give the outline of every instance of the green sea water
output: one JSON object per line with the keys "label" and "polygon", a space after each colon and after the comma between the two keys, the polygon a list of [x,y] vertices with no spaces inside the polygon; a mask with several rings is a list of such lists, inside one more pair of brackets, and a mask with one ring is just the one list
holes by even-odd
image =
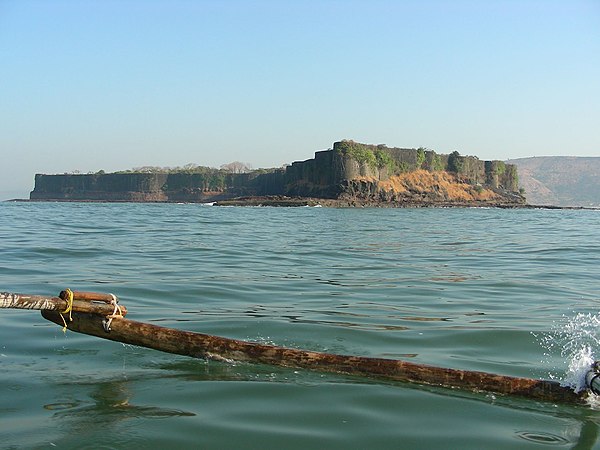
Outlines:
{"label": "green sea water", "polygon": [[[115,293],[128,308],[130,318],[191,331],[309,350],[403,359],[424,364],[526,377],[564,379],[577,350],[585,347],[600,356],[596,325],[600,308],[600,211],[564,210],[436,209],[228,208],[184,204],[0,203],[0,291],[55,295],[65,288]],[[61,330],[32,311],[0,310],[0,448],[73,448],[364,449],[599,448],[600,411],[590,406],[568,406],[499,396],[244,363],[209,362],[116,343]]]}

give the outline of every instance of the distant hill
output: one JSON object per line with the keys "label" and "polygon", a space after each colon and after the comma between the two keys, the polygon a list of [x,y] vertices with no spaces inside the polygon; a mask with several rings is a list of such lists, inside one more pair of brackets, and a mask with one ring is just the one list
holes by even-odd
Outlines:
{"label": "distant hill", "polygon": [[518,166],[519,186],[525,189],[525,195],[528,203],[534,205],[577,206],[600,207],[600,157],[576,157],[555,156],[551,157],[537,157],[514,159],[506,162]]}

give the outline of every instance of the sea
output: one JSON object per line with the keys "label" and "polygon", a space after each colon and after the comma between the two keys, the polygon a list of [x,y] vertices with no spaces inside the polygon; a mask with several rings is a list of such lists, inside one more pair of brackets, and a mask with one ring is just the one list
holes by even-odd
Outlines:
{"label": "sea", "polygon": [[[443,367],[553,380],[579,390],[580,370],[600,354],[600,210],[449,208],[322,208],[220,207],[200,204],[56,203],[0,202],[0,291],[54,296],[64,289],[114,293],[129,310],[128,318],[158,325],[279,346],[341,354],[390,358]],[[592,399],[584,405],[556,404],[529,399],[249,363],[204,360],[169,354],[66,331],[42,318],[38,311],[1,309],[0,314],[0,449],[484,449],[599,448],[600,409]]]}

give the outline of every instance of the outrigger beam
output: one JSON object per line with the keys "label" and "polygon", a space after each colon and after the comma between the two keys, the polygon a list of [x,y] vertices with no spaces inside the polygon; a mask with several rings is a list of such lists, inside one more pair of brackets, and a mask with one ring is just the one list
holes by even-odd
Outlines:
{"label": "outrigger beam", "polygon": [[[539,380],[494,374],[484,372],[444,368],[398,360],[325,353],[273,346],[164,327],[130,320],[123,317],[127,311],[123,306],[118,306],[114,294],[62,291],[59,297],[32,296],[4,293],[0,293],[0,308],[40,309],[43,317],[70,330],[118,342],[149,348],[168,353],[214,360],[246,362],[373,378],[400,382],[522,397],[535,400],[557,403],[584,403],[590,392],[600,396],[600,363],[595,363],[589,370],[586,379],[588,389],[577,393],[555,381]],[[68,308],[70,317],[66,317]]]}
{"label": "outrigger beam", "polygon": [[[67,325],[70,330],[106,339],[180,355],[216,360],[237,361],[311,370],[434,386],[514,396],[557,403],[584,403],[584,396],[562,386],[557,382],[499,375],[482,372],[443,368],[397,360],[334,354],[294,349],[225,338],[211,335],[173,329],[123,318],[113,320],[110,331],[106,332],[99,318],[91,314],[73,313],[73,320]],[[43,317],[60,325],[62,321],[58,315],[50,311],[42,311]]]}
{"label": "outrigger beam", "polygon": [[[0,292],[0,308],[21,309],[56,311],[66,314],[71,311],[88,313],[107,316],[114,313],[115,306],[118,302],[117,297],[112,294],[107,294],[65,290],[60,293],[58,297],[53,297],[38,295],[29,295],[4,292]],[[127,313],[127,309],[123,306],[119,305],[120,314],[124,317]]]}

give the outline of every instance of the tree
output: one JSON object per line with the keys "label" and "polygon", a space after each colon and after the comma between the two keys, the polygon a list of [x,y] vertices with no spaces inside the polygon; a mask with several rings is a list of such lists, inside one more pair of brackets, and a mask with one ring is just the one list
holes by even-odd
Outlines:
{"label": "tree", "polygon": [[252,167],[248,164],[237,161],[235,161],[230,163],[222,165],[221,169],[229,173],[235,174],[246,173],[250,171]]}
{"label": "tree", "polygon": [[458,151],[454,151],[449,155],[448,160],[448,171],[452,172],[459,173],[463,170],[464,166],[464,160],[462,156],[460,155]]}
{"label": "tree", "polygon": [[417,149],[416,158],[416,164],[417,168],[422,168],[422,167],[426,160],[425,148],[421,147]]}
{"label": "tree", "polygon": [[198,170],[198,165],[193,163],[188,163],[183,166],[182,171],[190,173],[192,173]]}
{"label": "tree", "polygon": [[396,163],[395,161],[388,152],[384,151],[379,147],[373,152],[375,157],[376,163],[377,168],[380,169],[387,168],[390,173],[394,172],[396,168]]}

